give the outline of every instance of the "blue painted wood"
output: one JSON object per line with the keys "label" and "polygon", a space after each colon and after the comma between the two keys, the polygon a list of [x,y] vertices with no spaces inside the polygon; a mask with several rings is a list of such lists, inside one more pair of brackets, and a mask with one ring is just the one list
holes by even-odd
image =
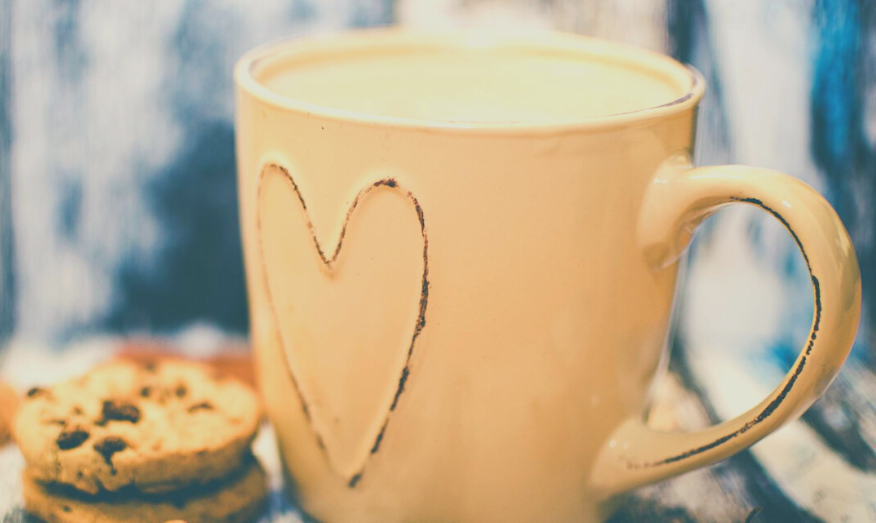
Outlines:
{"label": "blue painted wood", "polygon": [[13,235],[11,197],[12,185],[12,165],[11,161],[12,139],[11,113],[12,109],[11,73],[11,53],[12,47],[11,24],[12,0],[0,0],[0,341],[5,341],[11,336],[14,328],[15,278],[13,259]]}
{"label": "blue painted wood", "polygon": [[[3,298],[14,302],[16,334],[47,339],[61,339],[98,331],[172,331],[198,322],[234,332],[245,333],[247,320],[237,214],[233,124],[233,63],[244,51],[269,40],[390,22],[393,8],[390,0],[342,0],[330,3],[314,0],[224,1],[220,2],[161,0],[144,4],[121,4],[110,1],[3,0],[3,50],[0,103],[1,139],[2,146],[2,174],[15,190],[0,192],[0,222],[15,232],[14,253],[2,252],[4,263],[14,264],[16,286],[1,285]],[[2,219],[11,209],[15,210],[14,220]],[[0,233],[0,245],[11,245],[5,235]]]}

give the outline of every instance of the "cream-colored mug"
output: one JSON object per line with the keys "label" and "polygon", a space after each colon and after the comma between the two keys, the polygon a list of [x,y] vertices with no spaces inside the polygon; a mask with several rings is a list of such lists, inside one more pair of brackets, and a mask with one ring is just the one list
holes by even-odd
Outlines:
{"label": "cream-colored mug", "polygon": [[[851,348],[859,317],[861,294],[858,265],[849,237],[829,204],[810,187],[783,173],[743,166],[691,167],[697,104],[706,88],[700,75],[669,58],[640,49],[577,36],[470,32],[431,34],[376,30],[268,46],[247,54],[237,65],[237,151],[243,239],[257,369],[266,410],[274,425],[291,489],[304,510],[322,522],[447,523],[600,521],[610,512],[612,494],[719,461],[749,446],[804,411],[829,386]],[[798,244],[811,274],[815,309],[811,334],[787,377],[764,402],[731,421],[694,433],[661,433],[648,428],[642,420],[653,379],[664,366],[679,258],[697,224],[719,207],[736,202],[755,205],[780,221]]]}

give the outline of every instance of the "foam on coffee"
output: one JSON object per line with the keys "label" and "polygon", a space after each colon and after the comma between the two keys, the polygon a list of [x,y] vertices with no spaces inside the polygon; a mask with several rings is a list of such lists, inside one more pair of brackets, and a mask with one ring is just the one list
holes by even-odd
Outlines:
{"label": "foam on coffee", "polygon": [[671,103],[684,96],[690,87],[677,79],[632,64],[609,60],[597,54],[559,52],[549,49],[492,46],[486,47],[460,45],[459,49],[405,48],[386,48],[360,53],[287,56],[256,73],[260,82],[271,91],[284,97],[317,105],[365,114],[444,122],[525,123],[559,123],[638,111]]}

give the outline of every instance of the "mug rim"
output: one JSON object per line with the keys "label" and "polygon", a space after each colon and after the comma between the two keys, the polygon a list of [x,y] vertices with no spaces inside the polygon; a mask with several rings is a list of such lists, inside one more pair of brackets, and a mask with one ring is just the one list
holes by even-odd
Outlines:
{"label": "mug rim", "polygon": [[[570,33],[551,31],[510,31],[491,29],[463,29],[431,31],[393,27],[348,30],[315,36],[282,39],[259,46],[244,54],[234,65],[234,77],[238,88],[264,103],[282,110],[333,120],[392,128],[403,128],[437,132],[488,134],[551,134],[611,128],[669,117],[695,107],[703,97],[706,85],[702,74],[691,65],[681,63],[669,56],[633,45]],[[267,87],[257,77],[258,70],[271,62],[309,53],[322,52],[349,53],[383,49],[401,44],[414,45],[426,48],[463,50],[477,48],[525,47],[576,53],[603,60],[610,60],[639,69],[646,74],[657,75],[672,81],[688,83],[681,96],[666,103],[626,112],[550,122],[527,121],[506,122],[453,121],[393,116],[357,111],[322,105],[278,94]]]}

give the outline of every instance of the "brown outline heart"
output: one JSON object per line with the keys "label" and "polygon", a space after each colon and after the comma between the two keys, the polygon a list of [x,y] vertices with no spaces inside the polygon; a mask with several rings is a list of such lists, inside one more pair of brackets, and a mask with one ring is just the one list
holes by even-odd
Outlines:
{"label": "brown outline heart", "polygon": [[[423,270],[418,318],[391,406],[386,413],[382,427],[375,439],[366,462],[360,470],[349,479],[348,486],[353,489],[361,479],[368,459],[378,452],[389,422],[391,414],[396,408],[410,374],[410,364],[416,342],[426,324],[425,317],[429,292],[428,269],[428,242],[423,211],[417,199],[411,191],[402,188],[394,178],[381,179],[360,190],[347,211],[336,246],[331,257],[327,258],[318,239],[305,201],[297,184],[287,169],[279,164],[269,163],[264,166],[260,172],[258,185],[257,204],[261,201],[263,182],[269,170],[274,169],[280,171],[291,185],[303,209],[307,226],[321,261],[328,270],[332,269],[342,248],[348,223],[360,200],[375,188],[384,187],[401,190],[414,205],[418,217],[423,243]],[[327,451],[322,437],[313,424],[307,400],[303,394],[288,358],[282,336],[278,335],[283,355],[291,381],[301,401],[303,412],[317,440],[317,444],[328,460]],[[271,311],[275,320],[279,325],[279,321],[271,292],[267,267],[264,262],[264,251],[261,236],[261,213],[257,210],[257,225],[258,241],[265,286]]]}

